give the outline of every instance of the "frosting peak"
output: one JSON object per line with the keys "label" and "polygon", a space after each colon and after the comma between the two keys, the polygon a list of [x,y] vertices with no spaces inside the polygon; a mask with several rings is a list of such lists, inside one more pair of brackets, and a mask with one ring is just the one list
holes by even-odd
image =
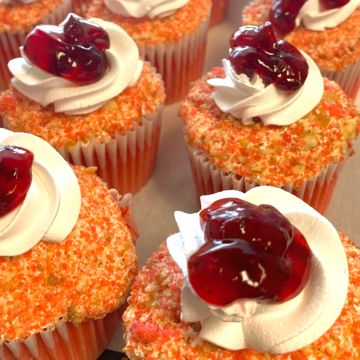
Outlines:
{"label": "frosting peak", "polygon": [[76,223],[80,212],[81,196],[78,181],[72,169],[59,153],[45,141],[33,135],[25,133],[15,133],[1,128],[0,133],[0,145],[15,145],[30,150],[34,155],[34,161],[32,167],[32,182],[23,202],[10,212],[0,218],[0,256],[13,256],[23,254],[42,240],[59,243],[63,241],[72,230]]}
{"label": "frosting peak", "polygon": [[120,15],[129,17],[140,18],[146,16],[152,19],[156,17],[165,17],[170,15],[180,8],[186,5],[189,0],[105,0],[105,3],[108,9],[113,12]]}
{"label": "frosting peak", "polygon": [[214,95],[214,99],[218,107],[225,113],[229,113],[236,118],[241,120],[246,125],[254,124],[254,118],[260,118],[264,125],[272,125],[285,126],[293,123],[300,119],[312,110],[320,101],[323,95],[324,88],[323,81],[319,68],[309,56],[302,52],[309,66],[309,70],[308,75],[302,87],[293,92],[284,91],[279,89],[273,84],[265,86],[260,77],[255,74],[251,79],[246,74],[236,74],[229,60],[223,59],[223,65],[225,73],[225,78],[217,78],[208,80],[209,85],[215,87]]}
{"label": "frosting peak", "polygon": [[98,81],[89,85],[75,85],[70,81],[47,73],[28,61],[24,56],[10,61],[8,66],[14,77],[11,81],[17,90],[32,100],[39,103],[43,108],[53,103],[55,112],[63,112],[69,115],[76,115],[89,113],[103,106],[106,102],[122,92],[126,87],[134,85],[141,74],[143,63],[139,58],[139,51],[135,43],[129,35],[120,27],[113,23],[97,19],[90,19],[88,20],[103,27],[108,33],[110,40],[110,48],[105,53],[109,63],[109,69],[102,78]]}
{"label": "frosting peak", "polygon": [[207,303],[196,295],[189,282],[187,261],[205,242],[198,214],[174,213],[180,232],[168,238],[167,243],[170,254],[181,269],[184,276],[184,283],[181,296],[182,312],[182,320],[192,322],[201,322],[202,326],[199,337],[222,347],[233,350],[251,348],[259,351],[280,354],[297,350],[311,343],[324,334],[332,325],[340,314],[346,298],[348,283],[348,270],[346,256],[337,232],[330,222],[301,200],[293,195],[277,188],[263,186],[254,188],[245,194],[237,191],[226,191],[200,198],[202,209],[206,208],[215,201],[224,198],[240,198],[256,205],[265,204],[274,206],[297,228],[304,234],[313,253],[309,278],[303,290],[295,297],[283,303],[266,304],[257,300],[241,299],[226,306],[216,306]]}

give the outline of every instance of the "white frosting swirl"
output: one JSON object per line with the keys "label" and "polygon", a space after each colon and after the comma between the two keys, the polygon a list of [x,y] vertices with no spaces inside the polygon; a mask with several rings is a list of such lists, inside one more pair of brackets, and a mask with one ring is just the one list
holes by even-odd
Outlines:
{"label": "white frosting swirl", "polygon": [[360,4],[360,0],[351,0],[345,5],[338,8],[328,10],[324,10],[321,5],[321,0],[307,0],[301,9],[296,19],[296,24],[298,27],[302,21],[305,28],[312,30],[319,31],[323,31],[327,28],[331,28],[335,27],[347,19]]}
{"label": "white frosting swirl", "polygon": [[12,82],[17,90],[32,100],[40,104],[45,107],[53,103],[55,112],[63,112],[69,115],[85,114],[94,111],[102,106],[109,100],[119,94],[126,88],[135,84],[141,74],[143,63],[139,58],[139,51],[134,41],[122,28],[115,24],[94,18],[89,20],[103,27],[108,33],[110,40],[110,48],[105,52],[109,62],[109,69],[101,79],[95,83],[88,85],[81,86],[62,78],[48,73],[42,70],[27,60],[24,56],[11,60],[8,65],[11,72],[14,76]]}
{"label": "white frosting swirl", "polygon": [[249,348],[259,351],[280,354],[294,351],[308,345],[324,334],[332,325],[340,314],[346,299],[348,284],[348,269],[346,256],[337,232],[329,221],[297,197],[278,188],[262,186],[251,189],[246,194],[232,190],[201,197],[202,208],[206,208],[216,200],[224,198],[240,198],[257,205],[266,204],[274,206],[282,213],[303,233],[313,253],[309,280],[300,294],[291,300],[280,304],[265,304],[255,300],[243,299],[224,307],[218,307],[207,303],[196,295],[189,282],[188,278],[187,259],[206,242],[200,226],[199,213],[189,214],[175,211],[175,217],[181,232],[166,239],[168,248],[171,255],[183,272],[184,282],[181,298],[182,320],[190,322],[201,322],[202,328],[198,337],[230,350]]}
{"label": "white frosting swirl", "polygon": [[260,77],[256,75],[250,80],[246,74],[238,75],[233,68],[229,60],[223,58],[223,65],[226,77],[209,79],[208,83],[215,88],[213,96],[218,107],[225,113],[229,113],[236,118],[241,120],[246,125],[253,124],[253,117],[260,117],[264,125],[276,125],[283,126],[292,124],[310,112],[319,102],[323,96],[324,86],[322,77],[319,68],[309,56],[302,52],[308,64],[309,68],[308,75],[302,87],[295,91],[285,91],[278,89],[273,83],[265,87]]}
{"label": "white frosting swirl", "polygon": [[38,244],[41,240],[60,243],[68,236],[77,222],[80,211],[81,199],[80,187],[76,176],[70,166],[54,148],[39,137],[25,133],[14,133],[8,130],[0,129],[0,145],[14,145],[28,149],[35,155],[32,167],[32,181],[27,194],[23,202],[9,213],[0,218],[0,256],[14,256],[22,254]]}
{"label": "white frosting swirl", "polygon": [[105,0],[105,4],[108,9],[113,12],[119,15],[124,16],[130,17],[139,18],[147,16],[151,19],[157,17],[164,17],[168,16],[172,14],[177,10],[187,4],[189,0]]}

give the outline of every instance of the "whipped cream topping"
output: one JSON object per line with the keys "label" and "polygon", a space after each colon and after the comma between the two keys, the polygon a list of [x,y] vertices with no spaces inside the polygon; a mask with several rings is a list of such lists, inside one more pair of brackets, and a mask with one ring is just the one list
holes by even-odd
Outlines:
{"label": "whipped cream topping", "polygon": [[133,39],[120,27],[113,23],[94,18],[89,20],[103,27],[108,33],[110,40],[110,48],[105,51],[109,64],[109,69],[100,80],[92,84],[83,86],[75,84],[70,81],[46,72],[42,70],[30,62],[24,55],[21,48],[22,57],[13,59],[9,62],[8,66],[14,77],[11,81],[17,90],[32,100],[45,107],[53,103],[55,112],[63,112],[69,115],[87,114],[103,106],[106,102],[119,94],[126,88],[135,84],[140,76],[142,71],[143,63],[139,58],[139,51]]}
{"label": "whipped cream topping", "polygon": [[295,91],[284,91],[279,89],[273,84],[266,86],[256,73],[251,80],[246,74],[237,74],[233,68],[229,60],[223,58],[223,66],[226,78],[215,78],[207,80],[207,83],[215,88],[213,96],[216,104],[224,113],[229,113],[234,117],[241,120],[246,125],[254,124],[253,118],[260,117],[264,125],[274,125],[285,126],[293,123],[300,119],[312,110],[320,101],[323,95],[324,88],[322,76],[319,69],[312,59],[302,51],[309,67],[308,75],[302,87]]}
{"label": "whipped cream topping", "polygon": [[327,28],[331,28],[335,27],[347,19],[360,4],[360,0],[351,0],[345,5],[338,8],[328,10],[324,10],[321,5],[321,0],[307,0],[301,9],[296,19],[296,25],[298,26],[303,22],[304,27],[311,30],[319,31],[323,31]]}
{"label": "whipped cream topping", "polygon": [[219,307],[207,303],[198,296],[192,288],[188,278],[187,260],[206,242],[200,224],[199,213],[190,214],[175,211],[175,218],[179,227],[180,233],[173,235],[166,240],[170,254],[183,272],[184,280],[181,296],[182,320],[190,322],[201,322],[202,327],[197,340],[205,340],[227,349],[234,350],[249,348],[259,351],[280,354],[294,351],[308,345],[324,334],[332,325],[340,314],[346,299],[348,284],[348,269],[346,256],[337,231],[329,221],[297,197],[278,188],[261,186],[244,193],[232,190],[201,197],[201,208],[206,208],[215,201],[224,198],[241,198],[256,205],[267,204],[274,206],[296,226],[305,237],[313,253],[313,257],[309,279],[301,293],[287,302],[274,304],[265,304],[253,299],[244,299],[238,300],[227,306]]}
{"label": "whipped cream topping", "polygon": [[0,256],[14,256],[22,254],[29,250],[42,240],[51,242],[60,243],[68,236],[77,222],[80,213],[81,197],[80,188],[76,175],[68,164],[57,151],[46,142],[38,137],[25,133],[16,133],[0,128],[0,145],[14,145],[30,150],[34,155],[34,161],[32,167],[32,181],[26,197],[20,205],[4,216],[0,217]]}
{"label": "whipped cream topping", "polygon": [[168,16],[172,14],[177,10],[187,4],[189,0],[105,0],[105,4],[108,9],[114,13],[122,16],[138,18],[142,17],[147,16],[151,19],[158,17],[164,17]]}

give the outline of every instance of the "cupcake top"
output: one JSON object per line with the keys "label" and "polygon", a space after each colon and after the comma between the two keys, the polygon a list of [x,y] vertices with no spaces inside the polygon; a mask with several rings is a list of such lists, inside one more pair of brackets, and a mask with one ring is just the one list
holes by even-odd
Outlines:
{"label": "cupcake top", "polygon": [[[174,12],[167,16],[161,16],[150,18],[148,14],[140,18],[117,14],[108,8],[104,1],[96,0],[89,6],[87,17],[99,17],[105,20],[120,24],[139,45],[159,44],[168,43],[174,43],[185,36],[190,35],[197,31],[200,25],[204,23],[208,18],[211,6],[211,0],[190,0],[184,5],[180,7]],[[178,3],[173,1],[168,1],[166,6],[170,3]],[[118,2],[123,3],[121,0]]]}
{"label": "cupcake top", "polygon": [[[312,343],[294,352],[277,355],[257,351],[251,348],[236,350],[230,350],[198,338],[204,328],[201,322],[188,322],[183,320],[181,303],[183,299],[181,292],[184,284],[184,275],[181,270],[184,262],[179,266],[169,252],[169,239],[161,245],[159,250],[150,257],[135,279],[129,300],[129,305],[123,316],[126,333],[126,344],[125,351],[130,359],[155,358],[162,356],[166,358],[183,359],[212,358],[229,360],[234,359],[278,359],[299,358],[303,359],[331,357],[337,358],[343,356],[350,359],[358,358],[359,354],[358,341],[360,318],[357,308],[360,290],[359,286],[360,276],[358,259],[360,252],[345,235],[339,233],[341,241],[345,248],[349,269],[349,286],[346,301],[340,315],[330,329]],[[330,258],[340,253],[343,259],[344,251],[339,243],[339,237],[326,219],[322,218],[319,222],[326,223],[325,228],[331,229],[331,244],[340,247],[333,253],[328,251],[328,236],[322,237],[322,230],[317,233],[319,237],[307,239],[315,256],[328,257],[327,265],[335,266]],[[192,233],[188,226],[181,228],[187,233],[183,237],[185,243],[189,235],[191,240],[187,243],[194,251]],[[273,320],[273,332],[285,334],[278,320]],[[284,193],[287,199],[284,204],[280,196],[281,210],[292,206],[288,199],[289,194]],[[306,221],[294,222],[290,220],[301,231],[307,227]],[[303,212],[295,204],[305,204],[295,197],[292,210]],[[300,314],[292,326],[303,324],[309,319],[304,320]],[[194,215],[187,215],[188,219],[194,219],[193,226],[196,222],[199,229],[199,218],[195,219]],[[278,196],[282,191],[274,188],[276,199],[271,203],[275,204]],[[258,203],[270,204],[268,196]],[[234,334],[242,334],[235,331],[224,340],[235,338]],[[260,341],[265,340],[258,331],[255,337]],[[330,280],[329,285],[334,289],[338,284]],[[316,243],[314,251],[312,245],[315,238]],[[341,291],[345,284],[341,279]],[[195,242],[201,241],[201,237],[197,237]],[[313,210],[305,214],[315,214]],[[344,276],[346,272],[337,275]],[[270,339],[275,337],[270,333]],[[287,344],[293,342],[292,338]],[[236,340],[241,340],[239,335]],[[208,276],[208,280],[214,279]]]}
{"label": "cupcake top", "polygon": [[[311,61],[308,72],[304,70],[304,76],[288,67],[288,63],[305,63],[298,55],[302,56],[298,51],[294,52],[271,55],[270,60],[274,67],[274,71],[267,75],[267,67],[263,68],[263,55],[251,52],[253,47],[245,44],[234,46],[235,59],[225,60],[226,68],[215,68],[202,79],[195,83],[180,109],[180,115],[184,123],[185,138],[190,147],[204,152],[212,163],[222,170],[246,177],[251,182],[264,185],[283,185],[291,183],[298,187],[324,170],[331,164],[342,160],[351,149],[351,140],[355,138],[360,129],[359,113],[337,84],[326,79],[322,80],[316,67]],[[284,74],[295,74],[285,78],[285,87],[290,82],[296,89],[280,89],[276,86]],[[245,27],[246,40],[249,35],[255,29]],[[264,102],[269,88],[271,94]],[[255,30],[255,34],[263,36],[261,32]],[[236,73],[239,66],[243,73]],[[260,86],[256,85],[261,75]],[[241,27],[235,34],[242,31]],[[260,95],[263,101],[258,101]],[[310,89],[317,89],[314,93]],[[309,79],[313,80],[307,85]]]}
{"label": "cupcake top", "polygon": [[[305,347],[323,335],[333,324],[340,314],[346,299],[348,283],[347,260],[337,232],[327,220],[301,200],[281,189],[269,187],[256,187],[245,194],[233,190],[202,197],[202,212],[194,214],[174,213],[180,232],[167,239],[170,254],[183,272],[184,280],[181,297],[182,321],[201,322],[200,339],[206,340],[226,349],[235,350],[250,348],[258,351],[280,354],[290,352]],[[274,322],[281,323],[280,327],[274,328]]]}
{"label": "cupcake top", "polygon": [[[65,321],[81,322],[87,318],[101,318],[118,307],[125,301],[129,285],[136,272],[136,255],[130,232],[123,218],[118,204],[104,184],[94,173],[96,169],[87,169],[80,167],[73,167],[81,192],[81,203],[76,224],[72,224],[69,233],[58,242],[49,242],[46,235],[30,249],[20,255],[12,256],[0,256],[1,277],[0,282],[2,313],[0,321],[0,341],[21,339],[47,329],[51,329]],[[40,145],[30,146],[32,142],[26,141],[27,150],[34,151],[34,161],[36,165],[39,151],[46,155],[53,149],[42,140]],[[14,144],[24,146],[25,142],[20,140],[22,135],[17,135],[9,138]],[[32,242],[34,233],[28,233],[26,227],[21,227],[21,233],[29,235],[28,242]],[[37,182],[38,166],[33,167],[33,181]],[[1,242],[9,234],[1,231]],[[20,216],[29,217],[26,213],[20,211]],[[36,202],[37,207],[42,206],[43,202]],[[68,227],[64,219],[61,226]],[[72,207],[76,208],[76,196]],[[27,139],[33,135],[24,134]],[[72,210],[68,205],[66,211]],[[60,161],[65,161],[58,155]],[[38,212],[33,207],[32,212]],[[4,162],[0,166],[3,170]],[[41,158],[39,163],[44,164]]]}
{"label": "cupcake top", "polygon": [[[85,143],[92,139],[102,142],[108,141],[118,134],[122,135],[143,122],[143,117],[154,112],[164,103],[165,95],[162,81],[153,68],[139,59],[139,52],[133,40],[117,25],[97,19],[86,21],[71,14],[60,28],[54,26],[37,28],[29,35],[23,51],[24,57],[10,61],[9,66],[14,75],[13,87],[0,95],[0,111],[12,130],[32,133],[46,140],[56,147],[69,146],[81,141]],[[72,39],[72,27],[79,27],[83,34],[82,41],[91,43],[85,50],[94,50],[100,69],[104,63],[106,69],[97,72],[94,79],[91,64],[87,69],[87,63],[77,67],[65,66],[54,60],[58,51],[65,52],[74,48],[74,53],[70,53],[65,57],[77,64],[77,51],[84,51],[83,47],[76,37]],[[37,56],[36,50],[38,43],[50,45],[51,52],[45,52],[45,56]],[[89,40],[87,34],[91,34],[92,28],[96,29],[97,36]],[[52,48],[54,40],[59,47]],[[63,43],[64,37],[67,42]],[[74,41],[76,46],[71,45]]]}
{"label": "cupcake top", "polygon": [[[333,1],[310,0],[298,2],[295,11],[289,12],[292,14],[289,26],[288,21],[284,21],[285,25],[280,27],[279,33],[285,33],[285,39],[297,47],[303,50],[318,63],[322,70],[336,71],[340,71],[355,63],[359,59],[360,55],[359,43],[360,41],[360,5],[358,0],[347,1],[345,5],[343,1]],[[276,7],[282,7],[282,1],[264,0],[253,0],[250,4],[243,9],[243,24],[260,24],[267,20],[276,16]],[[337,4],[335,8],[325,8],[324,3],[328,3]],[[277,14],[283,13],[279,9]],[[272,6],[275,10],[271,12]]]}
{"label": "cupcake top", "polygon": [[51,15],[60,6],[67,3],[67,1],[59,0],[54,0],[14,1],[8,1],[4,0],[0,2],[0,32],[5,32],[7,31],[15,33],[23,31],[27,31],[33,27],[36,24],[40,22],[45,18]]}
{"label": "cupcake top", "polygon": [[55,112],[63,112],[68,115],[86,114],[92,112],[101,107],[109,100],[121,93],[125,88],[133,86],[137,81],[142,71],[143,63],[139,58],[139,52],[135,43],[125,31],[115,24],[96,19],[85,20],[73,14],[69,14],[59,26],[49,25],[38,26],[27,35],[24,44],[20,49],[22,57],[10,60],[8,66],[14,77],[11,82],[15,88],[27,97],[45,107],[53,103]]}

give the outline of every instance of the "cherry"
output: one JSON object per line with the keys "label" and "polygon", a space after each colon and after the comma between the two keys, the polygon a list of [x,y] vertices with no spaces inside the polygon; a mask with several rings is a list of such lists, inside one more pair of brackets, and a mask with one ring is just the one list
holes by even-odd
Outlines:
{"label": "cherry", "polygon": [[0,146],[0,216],[3,216],[18,206],[25,198],[31,183],[32,176],[31,168],[34,156],[30,151],[20,147],[5,145],[7,146]]}
{"label": "cherry", "polygon": [[347,4],[351,0],[319,0],[321,1],[321,5],[326,9],[332,9],[341,7]]}
{"label": "cherry", "polygon": [[110,45],[108,34],[102,28],[95,24],[86,21],[81,18],[71,14],[67,19],[64,26],[41,26],[37,27],[27,35],[24,45],[24,52],[27,58],[34,64],[43,70],[52,74],[57,75],[81,85],[88,84],[95,82],[103,76],[108,67],[108,62],[104,52]]}
{"label": "cherry", "polygon": [[217,201],[200,213],[201,224],[203,229],[206,243],[191,256],[188,262],[189,276],[190,283],[198,295],[208,303],[220,306],[228,305],[238,299],[256,299],[261,301],[279,303],[289,300],[297,295],[304,287],[308,279],[310,271],[311,251],[304,237],[280,212],[270,205],[264,205],[256,206],[240,199],[227,198]]}
{"label": "cherry", "polygon": [[296,18],[300,10],[306,1],[307,0],[275,0],[270,10],[269,19],[274,26],[277,32],[284,35],[294,30],[296,24],[295,23]]}
{"label": "cherry", "polygon": [[251,78],[256,73],[261,77],[265,85],[272,83],[282,90],[295,90],[302,86],[308,74],[308,66],[305,59],[299,51],[292,45],[282,40],[277,41],[271,22],[267,22],[259,27],[253,26],[248,26],[236,30],[230,39],[230,46],[229,59],[233,67],[237,73],[243,73]]}
{"label": "cherry", "polygon": [[308,73],[308,66],[305,60],[299,50],[289,43],[285,41],[281,40],[278,43],[278,49],[280,58],[283,60],[284,66],[280,70],[278,77],[275,83],[280,89],[284,90],[293,89],[297,89],[301,87],[307,77]]}

